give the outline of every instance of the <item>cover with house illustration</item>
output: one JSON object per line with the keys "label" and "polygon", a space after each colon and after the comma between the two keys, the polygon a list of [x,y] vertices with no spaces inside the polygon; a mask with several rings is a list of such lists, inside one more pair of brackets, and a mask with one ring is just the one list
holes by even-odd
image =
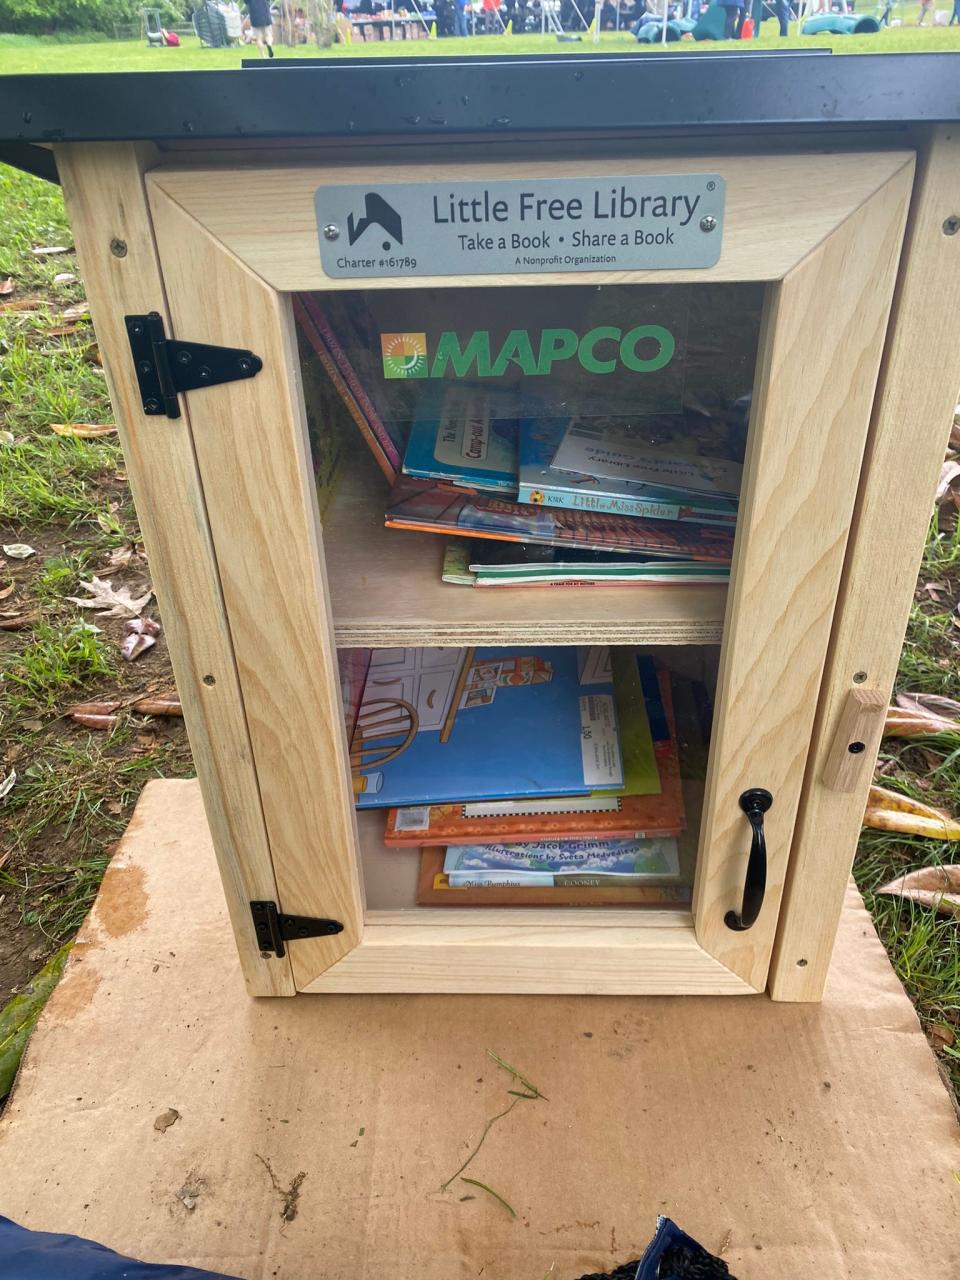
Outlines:
{"label": "cover with house illustration", "polygon": [[357,807],[364,808],[531,796],[577,795],[622,786],[624,778],[613,684],[609,676],[579,667],[576,648],[526,646],[522,648],[411,648],[374,651],[351,745],[351,762]]}

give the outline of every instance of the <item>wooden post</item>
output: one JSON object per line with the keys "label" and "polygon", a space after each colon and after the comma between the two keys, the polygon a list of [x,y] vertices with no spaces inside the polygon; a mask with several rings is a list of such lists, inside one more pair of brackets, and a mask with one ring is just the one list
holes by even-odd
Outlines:
{"label": "wooden post", "polygon": [[945,234],[946,219],[960,215],[960,131],[939,126],[923,148],[867,448],[811,748],[771,972],[770,991],[775,999],[816,1002],[822,994],[878,746],[875,736],[857,787],[849,793],[830,789],[821,781],[850,689],[862,683],[887,695],[892,687],[912,600],[937,477],[941,466],[960,380],[960,343],[957,336],[957,299],[960,295],[960,236]]}
{"label": "wooden post", "polygon": [[55,148],[81,269],[104,362],[118,429],[179,693],[248,990],[253,995],[290,995],[294,989],[289,959],[261,959],[248,903],[257,899],[278,899],[233,651],[194,450],[188,409],[179,420],[144,415],[126,332],[124,315],[160,311],[169,332],[169,316],[142,178],[154,151],[129,144],[68,144]]}

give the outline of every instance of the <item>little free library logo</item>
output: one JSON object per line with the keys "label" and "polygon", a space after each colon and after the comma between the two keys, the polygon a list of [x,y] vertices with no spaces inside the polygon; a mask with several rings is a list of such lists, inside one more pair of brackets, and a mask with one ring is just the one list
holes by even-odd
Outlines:
{"label": "little free library logo", "polygon": [[567,328],[544,328],[535,335],[524,329],[511,330],[500,344],[492,343],[489,330],[475,331],[464,340],[454,331],[441,332],[431,360],[426,332],[381,333],[381,345],[384,377],[389,379],[457,377],[500,378],[514,367],[524,376],[549,376],[555,364],[575,359],[586,372],[600,375],[613,373],[620,365],[636,373],[653,373],[665,367],[673,357],[677,346],[672,333],[660,324],[642,324],[626,330],[612,325],[596,326],[581,336]]}

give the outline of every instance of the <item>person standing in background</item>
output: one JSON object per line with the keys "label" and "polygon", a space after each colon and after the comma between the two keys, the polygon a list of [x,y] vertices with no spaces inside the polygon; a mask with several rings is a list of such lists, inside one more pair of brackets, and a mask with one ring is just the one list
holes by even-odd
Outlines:
{"label": "person standing in background", "polygon": [[468,0],[454,0],[455,6],[455,35],[464,37],[469,35],[467,20],[467,14]]}
{"label": "person standing in background", "polygon": [[261,57],[273,57],[272,15],[269,0],[248,0],[249,16],[254,39],[258,47]]}
{"label": "person standing in background", "polygon": [[724,39],[734,39],[739,37],[740,28],[742,24],[743,10],[743,0],[717,0],[725,12],[725,18]]}

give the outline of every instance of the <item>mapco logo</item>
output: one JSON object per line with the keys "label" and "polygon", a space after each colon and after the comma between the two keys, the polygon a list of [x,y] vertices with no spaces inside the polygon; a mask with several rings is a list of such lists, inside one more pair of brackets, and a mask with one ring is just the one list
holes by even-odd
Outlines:
{"label": "mapco logo", "polygon": [[[372,226],[378,226],[398,243],[403,244],[402,220],[401,215],[381,196],[375,192],[367,192],[364,198],[364,215],[355,220],[353,213],[348,214],[347,223],[349,245],[353,246],[360,237]],[[382,242],[382,249],[387,252],[393,247],[389,239]]]}
{"label": "mapco logo", "polygon": [[440,333],[432,359],[428,355],[426,333],[381,333],[384,376],[389,379],[412,378],[501,378],[513,368],[526,377],[550,375],[554,365],[575,358],[588,374],[612,374],[619,365],[635,373],[655,373],[670,363],[676,351],[675,338],[661,325],[640,325],[626,331],[614,326],[597,326],[581,336],[569,329],[545,329],[534,335],[526,330],[512,330],[498,347],[492,344],[489,331],[475,331],[463,342],[455,331]]}
{"label": "mapco logo", "polygon": [[395,333],[381,335],[381,345],[384,376],[389,379],[424,378],[428,376],[427,355],[427,342],[425,333]]}

